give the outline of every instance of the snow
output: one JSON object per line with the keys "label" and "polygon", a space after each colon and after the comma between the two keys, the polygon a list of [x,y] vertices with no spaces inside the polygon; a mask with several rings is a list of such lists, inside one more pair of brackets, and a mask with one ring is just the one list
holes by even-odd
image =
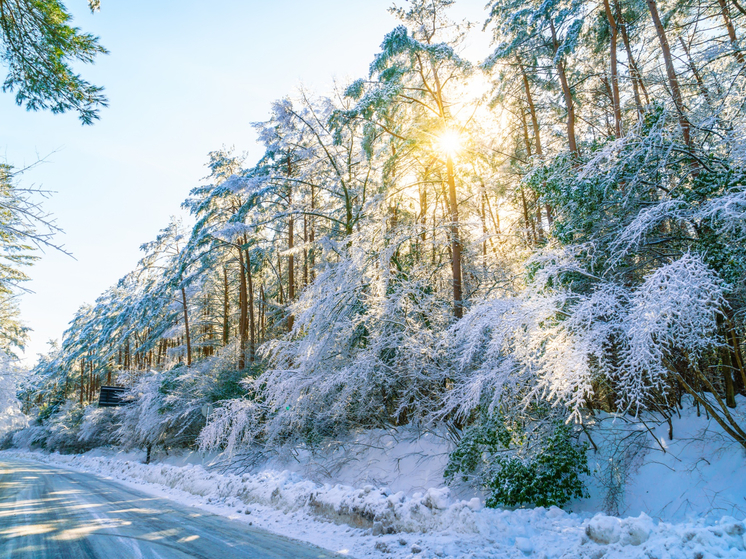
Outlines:
{"label": "snow", "polygon": [[[143,453],[99,449],[83,455],[67,455],[3,451],[2,456],[30,459],[104,476],[149,493],[194,506],[357,558],[544,558],[674,559],[746,556],[746,505],[746,483],[742,475],[744,450],[724,437],[720,428],[685,400],[681,416],[672,418],[673,440],[668,439],[668,423],[644,425],[629,418],[599,415],[590,433],[600,450],[588,454],[596,476],[588,482],[593,498],[573,503],[571,512],[556,507],[512,510],[486,509],[481,499],[464,487],[444,488],[441,473],[449,447],[448,439],[432,433],[374,431],[357,435],[321,452],[296,452],[288,456],[275,455],[249,468],[239,458],[228,468],[223,456],[189,453],[158,457],[159,463],[143,464]],[[604,462],[611,457],[622,465],[613,471],[626,476],[616,503],[620,516],[597,512],[604,508]],[[622,438],[637,440],[630,448],[634,457],[625,463],[614,450]]]}
{"label": "snow", "polygon": [[17,364],[12,359],[5,355],[0,355],[0,437],[7,432],[25,427],[28,425],[28,419],[21,411],[21,404],[16,396],[17,384],[21,371]]}

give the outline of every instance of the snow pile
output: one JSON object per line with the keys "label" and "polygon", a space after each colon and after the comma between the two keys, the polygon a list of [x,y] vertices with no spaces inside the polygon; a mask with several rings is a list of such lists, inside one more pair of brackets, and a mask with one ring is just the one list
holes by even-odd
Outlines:
{"label": "snow pile", "polygon": [[657,522],[645,514],[624,519],[600,514],[568,513],[556,507],[515,510],[485,509],[478,500],[453,500],[446,488],[434,488],[411,496],[371,486],[360,489],[338,484],[318,484],[289,471],[268,471],[241,475],[210,472],[198,465],[143,464],[133,461],[97,456],[4,452],[5,456],[37,460],[112,477],[150,492],[166,491],[167,497],[204,507],[212,512],[254,523],[258,526],[320,545],[334,551],[345,551],[356,557],[434,558],[445,557],[480,559],[499,557],[578,558],[609,558],[672,559],[680,557],[742,557],[746,551],[746,524],[730,516],[708,522],[702,519],[679,523]]}
{"label": "snow pile", "polygon": [[303,478],[294,472],[267,470],[254,474],[222,474],[205,470],[202,466],[190,464],[180,467],[163,464],[146,464],[130,461],[122,461],[101,456],[69,455],[52,454],[48,456],[22,453],[20,456],[43,460],[56,465],[64,464],[81,470],[103,474],[121,480],[136,480],[168,487],[193,495],[219,500],[237,499],[244,503],[254,503],[273,507],[286,512],[294,512],[302,509],[333,521],[371,529],[373,533],[428,532],[450,529],[466,533],[479,531],[475,513],[482,508],[479,498],[453,502],[448,488],[431,488],[408,497],[402,490],[394,493],[387,488],[376,488],[367,484],[362,490],[339,484],[319,484]]}
{"label": "snow pile", "polygon": [[[599,451],[588,451],[589,465],[594,474],[588,481],[591,498],[572,503],[572,511],[593,513],[600,510],[619,516],[635,516],[644,513],[657,520],[677,522],[701,517],[713,522],[726,515],[741,518],[746,517],[746,478],[743,474],[746,458],[744,448],[727,436],[715,421],[707,418],[702,408],[698,417],[696,408],[689,397],[683,397],[683,406],[669,423],[658,418],[643,416],[639,421],[628,416],[597,415],[594,426],[588,430]],[[730,412],[742,425],[746,425],[746,398],[739,395],[737,399],[738,406]]]}

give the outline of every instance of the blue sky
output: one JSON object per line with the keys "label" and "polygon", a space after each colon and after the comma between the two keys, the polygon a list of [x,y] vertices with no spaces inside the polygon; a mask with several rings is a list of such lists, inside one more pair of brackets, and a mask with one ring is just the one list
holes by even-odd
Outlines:
{"label": "blue sky", "polygon": [[[85,0],[66,0],[76,25],[99,36],[110,54],[99,58],[95,65],[79,68],[88,80],[105,87],[110,103],[94,126],[81,126],[74,114],[30,113],[15,105],[11,94],[0,94],[0,159],[20,168],[44,157],[45,162],[22,175],[23,186],[37,185],[57,193],[43,204],[66,233],[56,238],[76,259],[49,250],[29,272],[33,280],[26,285],[35,292],[21,297],[22,318],[33,330],[25,361],[31,364],[49,339],[59,339],[78,306],[94,299],[136,265],[141,244],[152,239],[179,209],[179,205],[206,174],[207,152],[231,145],[239,152],[248,152],[250,162],[261,156],[250,123],[267,119],[271,102],[293,92],[299,84],[322,94],[330,89],[334,79],[363,77],[384,35],[398,23],[387,11],[390,0],[281,0],[269,1],[103,0],[101,11],[91,16]],[[484,19],[484,0],[461,0],[452,11],[455,18]],[[486,54],[486,39],[477,38],[473,53]]]}

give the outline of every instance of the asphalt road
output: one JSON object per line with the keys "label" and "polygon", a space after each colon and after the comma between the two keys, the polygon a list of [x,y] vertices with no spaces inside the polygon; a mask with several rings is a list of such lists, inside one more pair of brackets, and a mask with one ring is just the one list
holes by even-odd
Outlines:
{"label": "asphalt road", "polygon": [[163,499],[156,498],[94,475],[74,472],[36,463],[2,459],[0,463],[0,559],[130,559],[182,559],[186,558],[213,559],[303,559],[334,558],[338,555],[221,517]]}

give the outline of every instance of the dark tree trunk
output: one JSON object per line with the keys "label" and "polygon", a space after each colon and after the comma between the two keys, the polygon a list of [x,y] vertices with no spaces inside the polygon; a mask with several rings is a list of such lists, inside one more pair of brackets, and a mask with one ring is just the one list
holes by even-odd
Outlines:
{"label": "dark tree trunk", "polygon": [[655,0],[646,0],[647,5],[653,21],[662,51],[667,75],[672,95],[677,112],[684,142],[687,147],[691,149],[692,145],[690,130],[690,125],[684,111],[683,100],[677,76],[675,70],[673,59],[666,33],[659,16],[657,5]]}
{"label": "dark tree trunk", "polygon": [[609,0],[604,0],[604,7],[609,24],[611,33],[610,40],[610,59],[611,81],[612,96],[615,127],[615,137],[619,139],[622,135],[622,121],[618,78],[617,57],[617,49],[618,31],[615,19],[612,12]]}
{"label": "dark tree trunk", "polygon": [[183,309],[183,313],[185,329],[185,336],[187,352],[187,366],[191,366],[192,358],[191,349],[191,345],[188,314],[187,301],[186,295],[184,286],[181,289]]}
{"label": "dark tree trunk", "polygon": [[735,30],[729,13],[729,9],[726,0],[718,0],[721,9],[721,13],[728,33],[729,39],[733,48],[736,59],[742,65],[746,64],[744,57],[740,50]]}
{"label": "dark tree trunk", "polygon": [[223,323],[222,340],[225,347],[229,342],[229,287],[227,273],[227,269],[224,265],[223,270]]}
{"label": "dark tree trunk", "polygon": [[239,319],[239,337],[240,341],[239,356],[239,370],[245,369],[245,360],[248,338],[247,332],[248,304],[248,300],[245,269],[245,264],[242,249],[238,247],[240,270],[239,293],[239,304],[240,308]]}
{"label": "dark tree trunk", "polygon": [[[578,152],[575,134],[575,112],[574,103],[571,90],[566,76],[564,62],[560,57],[556,63],[556,67],[559,77],[567,111],[567,120],[566,124],[568,144],[570,151],[576,155]],[[553,54],[556,55],[560,46],[556,34],[556,30],[552,21],[550,19],[549,24],[552,35],[553,47]]]}
{"label": "dark tree trunk", "polygon": [[642,100],[640,94],[641,90],[645,98],[645,105],[649,105],[650,101],[639,70],[633,55],[629,38],[618,1],[615,0],[614,4],[617,17],[618,28],[624,44],[632,85],[635,102],[640,118],[644,114],[644,110]]}
{"label": "dark tree trunk", "polygon": [[452,156],[448,155],[446,163],[450,220],[452,277],[453,285],[453,294],[454,316],[458,319],[462,318],[463,314],[462,285],[462,278],[461,245],[459,235],[459,218]]}
{"label": "dark tree trunk", "polygon": [[248,249],[245,252],[247,287],[248,299],[247,297],[249,328],[249,360],[253,363],[255,359],[256,343],[255,321],[253,287],[253,281],[250,256]]}

